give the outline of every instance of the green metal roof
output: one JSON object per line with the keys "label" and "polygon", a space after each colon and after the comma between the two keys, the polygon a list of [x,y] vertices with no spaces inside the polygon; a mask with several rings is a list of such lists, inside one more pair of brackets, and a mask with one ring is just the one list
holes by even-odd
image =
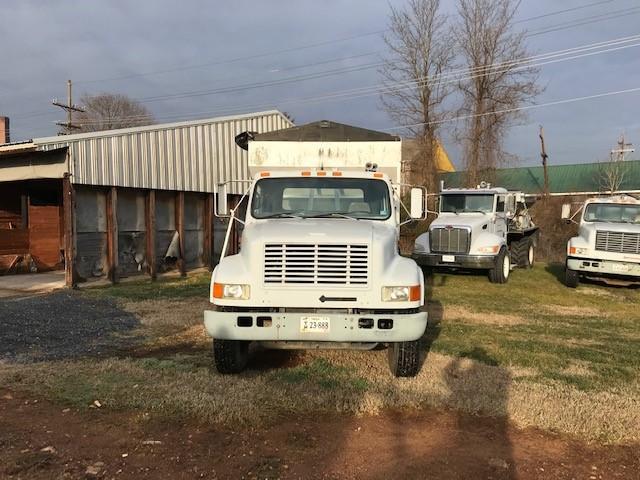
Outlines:
{"label": "green metal roof", "polygon": [[[610,164],[606,162],[592,163],[548,166],[549,193],[599,192],[607,190],[604,186],[603,171]],[[542,165],[537,167],[528,167],[497,169],[487,180],[496,186],[532,194],[544,192],[544,178]],[[640,191],[640,159],[621,163],[622,181],[618,190],[623,191]],[[446,188],[465,187],[465,171],[460,171],[442,174],[440,178],[444,181]]]}

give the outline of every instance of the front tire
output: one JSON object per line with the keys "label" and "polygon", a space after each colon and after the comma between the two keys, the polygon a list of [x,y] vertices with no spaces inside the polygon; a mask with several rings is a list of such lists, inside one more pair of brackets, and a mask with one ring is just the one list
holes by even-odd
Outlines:
{"label": "front tire", "polygon": [[570,288],[577,288],[580,282],[580,280],[579,275],[577,271],[566,268],[565,273],[565,285]]}
{"label": "front tire", "polygon": [[213,339],[213,350],[215,365],[218,372],[222,374],[236,374],[242,372],[247,366],[249,358],[249,341],[227,340]]}
{"label": "front tire", "polygon": [[506,284],[510,275],[511,266],[510,257],[505,247],[500,252],[496,258],[495,263],[493,268],[489,270],[489,279],[491,283],[502,284]]}
{"label": "front tire", "polygon": [[392,374],[396,377],[414,377],[419,373],[421,365],[420,360],[420,345],[419,341],[409,341],[405,342],[398,342],[390,343],[388,349],[388,354],[389,366]]}

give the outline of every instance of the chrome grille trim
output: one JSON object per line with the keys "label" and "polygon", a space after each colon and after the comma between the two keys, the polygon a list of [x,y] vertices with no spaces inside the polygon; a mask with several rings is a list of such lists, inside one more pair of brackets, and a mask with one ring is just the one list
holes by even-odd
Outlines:
{"label": "chrome grille trim", "polygon": [[596,250],[617,253],[640,254],[640,233],[617,232],[611,231],[600,231],[596,231],[596,242],[595,246]]}
{"label": "chrome grille trim", "polygon": [[468,228],[454,227],[449,228],[443,227],[433,227],[429,232],[431,253],[438,253],[465,254],[469,252],[470,246],[471,232]]}
{"label": "chrome grille trim", "polygon": [[369,248],[367,244],[281,244],[269,243],[264,246],[264,284],[281,284],[340,285],[366,286],[368,282]]}

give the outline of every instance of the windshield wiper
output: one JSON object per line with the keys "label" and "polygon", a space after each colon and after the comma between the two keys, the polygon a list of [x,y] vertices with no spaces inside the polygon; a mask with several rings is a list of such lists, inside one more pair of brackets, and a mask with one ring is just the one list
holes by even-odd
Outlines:
{"label": "windshield wiper", "polygon": [[284,218],[305,218],[298,214],[283,212],[278,212],[280,213],[276,213],[264,216],[258,217],[260,219],[265,219]]}
{"label": "windshield wiper", "polygon": [[336,212],[326,212],[328,213],[324,213],[318,214],[305,216],[302,218],[335,218],[335,217],[348,219],[355,220],[359,220],[359,218]]}

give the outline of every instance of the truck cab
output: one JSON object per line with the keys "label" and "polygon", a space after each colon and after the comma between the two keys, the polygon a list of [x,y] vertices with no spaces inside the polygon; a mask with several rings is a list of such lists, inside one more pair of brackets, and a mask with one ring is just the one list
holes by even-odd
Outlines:
{"label": "truck cab", "polygon": [[[388,346],[390,371],[397,376],[415,376],[420,368],[419,340],[426,330],[427,314],[422,308],[425,301],[424,278],[421,270],[413,260],[400,255],[398,246],[401,208],[399,186],[394,179],[399,177],[400,146],[398,141],[397,157],[388,154],[396,151],[395,145],[337,145],[313,145],[291,142],[249,142],[249,164],[254,176],[243,198],[246,209],[239,253],[222,257],[211,277],[210,300],[212,308],[204,312],[205,329],[213,339],[213,350],[216,369],[222,373],[238,373],[245,368],[249,359],[249,346],[253,343],[276,349],[349,349],[370,350],[382,344]],[[423,191],[415,188],[412,193],[411,215],[420,218],[424,208]],[[380,150],[381,168],[370,162],[362,166],[355,149],[365,149],[369,158],[376,158],[376,149]]]}
{"label": "truck cab", "polygon": [[537,228],[530,219],[523,192],[510,192],[503,188],[483,183],[476,188],[470,189],[445,189],[440,193],[438,214],[436,219],[430,224],[428,231],[416,238],[412,257],[427,271],[435,268],[452,270],[465,269],[487,270],[491,283],[507,283],[512,266],[532,267],[534,260],[534,252]]}
{"label": "truck cab", "polygon": [[576,288],[583,277],[614,278],[632,281],[640,281],[640,199],[627,195],[616,195],[611,197],[592,198],[586,201],[574,215],[570,216],[571,205],[567,204],[563,206],[562,219],[570,220],[579,215],[580,219],[578,235],[568,240],[565,279],[566,286]]}

